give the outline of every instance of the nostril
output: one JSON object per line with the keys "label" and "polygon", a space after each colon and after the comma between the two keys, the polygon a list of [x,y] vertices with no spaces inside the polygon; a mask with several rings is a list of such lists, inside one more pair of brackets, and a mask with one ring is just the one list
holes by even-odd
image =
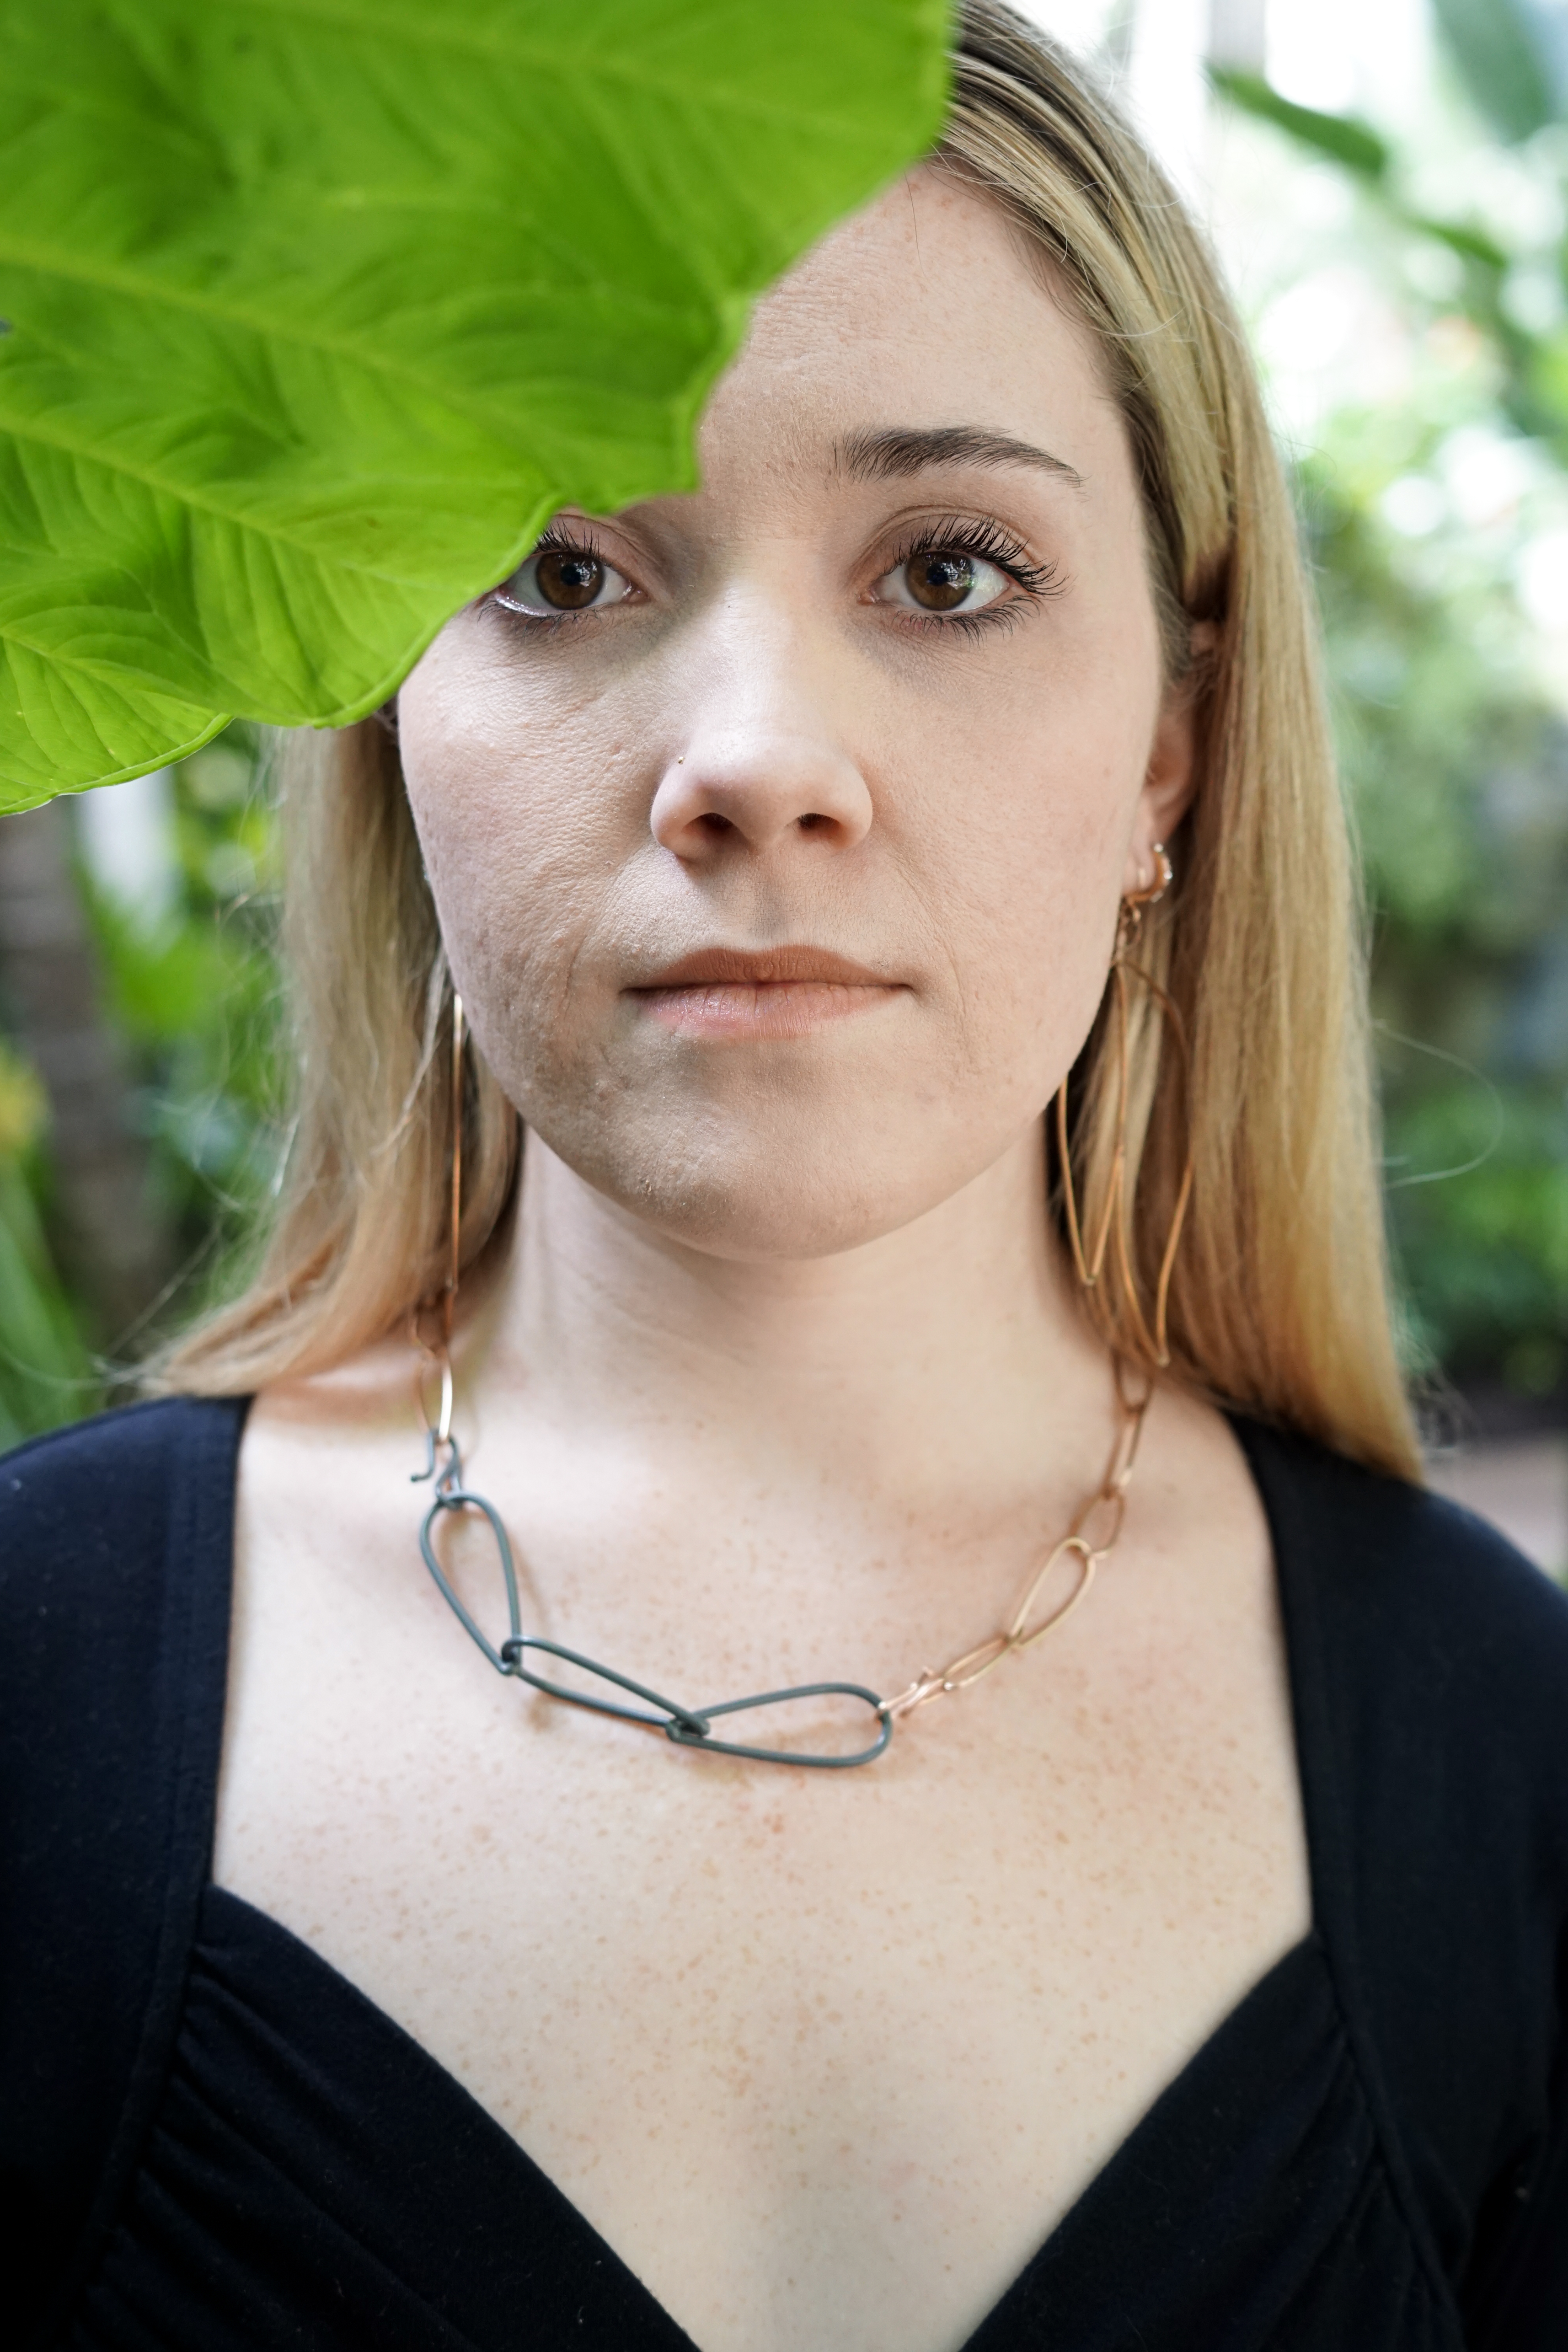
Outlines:
{"label": "nostril", "polygon": [[798,821],[801,832],[810,832],[828,824],[832,821],[821,813],[808,813],[800,817]]}
{"label": "nostril", "polygon": [[709,811],[703,814],[696,821],[710,838],[716,839],[728,835],[737,829],[732,820],[716,812]]}

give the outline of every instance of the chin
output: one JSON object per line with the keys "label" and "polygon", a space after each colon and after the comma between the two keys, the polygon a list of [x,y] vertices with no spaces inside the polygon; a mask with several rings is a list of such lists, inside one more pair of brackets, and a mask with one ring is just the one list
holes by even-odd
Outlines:
{"label": "chin", "polygon": [[848,1141],[831,1121],[817,1135],[797,1112],[782,1134],[768,1125],[737,1133],[729,1122],[699,1121],[674,1135],[639,1121],[631,1133],[593,1136],[535,1128],[557,1156],[597,1191],[664,1237],[684,1246],[737,1261],[781,1262],[824,1258],[853,1249],[908,1223],[949,1188],[912,1185],[910,1161],[868,1150],[863,1118]]}
{"label": "chin", "polygon": [[739,1193],[724,1204],[673,1202],[666,1209],[626,1202],[665,1237],[685,1247],[737,1263],[788,1264],[831,1258],[868,1244],[909,1220],[890,1211],[885,1199],[864,1210],[818,1197],[783,1200]]}

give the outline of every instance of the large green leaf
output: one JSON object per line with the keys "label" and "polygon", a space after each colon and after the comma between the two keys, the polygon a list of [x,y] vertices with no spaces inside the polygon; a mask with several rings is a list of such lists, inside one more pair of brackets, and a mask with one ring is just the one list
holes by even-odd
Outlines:
{"label": "large green leaf", "polygon": [[749,300],[822,231],[924,150],[940,129],[946,0],[4,0],[0,7],[0,809],[142,771],[194,746],[233,713],[272,723],[341,723],[377,706],[450,614],[507,573],[559,503],[601,509],[693,482],[692,431],[704,394],[742,335]]}

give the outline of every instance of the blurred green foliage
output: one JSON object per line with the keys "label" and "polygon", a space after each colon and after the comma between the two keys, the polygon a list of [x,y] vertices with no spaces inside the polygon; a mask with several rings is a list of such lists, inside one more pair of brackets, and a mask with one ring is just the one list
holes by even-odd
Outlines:
{"label": "blurred green foliage", "polygon": [[84,879],[106,971],[108,1007],[134,1050],[139,1074],[139,1123],[150,1144],[158,1209],[173,1223],[188,1252],[183,1296],[184,1312],[222,1278],[231,1252],[245,1242],[272,1168],[272,1110],[277,1098],[277,994],[272,929],[278,877],[276,826],[256,732],[239,722],[174,771],[174,826],[180,896],[171,919],[147,927]]}
{"label": "blurred green foliage", "polygon": [[0,1041],[0,1447],[7,1447],[98,1402],[98,1386],[74,1308],[56,1272],[42,1222],[41,1202],[47,1193],[47,1168],[42,1147],[48,1110],[41,1085],[29,1066]]}
{"label": "blurred green foliage", "polygon": [[1440,218],[1414,196],[1421,173],[1367,123],[1291,105],[1255,77],[1215,71],[1218,88],[1354,188],[1363,264],[1381,271],[1425,356],[1406,400],[1335,415],[1296,474],[1323,612],[1335,723],[1375,916],[1374,994],[1382,1069],[1390,1223],[1414,1358],[1469,1387],[1502,1387],[1522,1401],[1568,1397],[1568,726],[1533,665],[1538,635],[1519,604],[1517,530],[1456,512],[1452,481],[1469,444],[1511,465],[1519,484],[1560,487],[1568,455],[1568,163],[1562,131],[1567,57],[1549,13],[1521,0],[1435,0],[1435,13],[1480,142],[1532,143],[1520,164],[1552,194],[1545,240],[1469,213]]}
{"label": "blurred green foliage", "polygon": [[[1518,601],[1516,534],[1466,515],[1451,487],[1469,436],[1489,436],[1550,488],[1568,470],[1568,238],[1531,246],[1489,218],[1437,218],[1409,194],[1419,174],[1372,126],[1289,104],[1255,79],[1216,74],[1229,99],[1340,173],[1358,193],[1357,246],[1376,252],[1426,357],[1407,399],[1336,414],[1296,468],[1301,508],[1323,610],[1335,721],[1375,914],[1375,1001],[1383,1076],[1389,1213],[1414,1355],[1468,1386],[1500,1384],[1522,1400],[1568,1396],[1568,724],[1533,665],[1536,636]],[[277,853],[259,741],[237,726],[175,772],[176,904],[151,925],[87,884],[109,1010],[133,1058],[133,1112],[148,1149],[149,1210],[172,1227],[183,1272],[160,1318],[176,1321],[223,1279],[249,1236],[277,1158],[280,1041],[272,929]],[[89,1407],[101,1390],[77,1312],[53,1269],[47,1108],[26,1065],[0,1051],[0,1444]],[[1474,103],[1476,139],[1534,139],[1537,170],[1560,181],[1568,221],[1568,144],[1560,129],[1563,77],[1529,10],[1508,0],[1442,0],[1438,9]],[[1537,287],[1533,313],[1517,296],[1522,276]]]}
{"label": "blurred green foliage", "polygon": [[1552,22],[1554,11],[1534,0],[1434,0],[1435,14],[1473,101],[1499,138],[1510,144],[1523,142],[1552,121],[1560,110],[1562,96],[1557,26]]}
{"label": "blurred green foliage", "polygon": [[[131,1065],[130,1113],[146,1147],[145,1214],[167,1233],[177,1275],[126,1350],[135,1356],[221,1289],[257,1229],[257,1213],[277,1164],[279,1077],[278,984],[273,939],[277,873],[277,829],[257,731],[238,723],[173,772],[174,899],[155,919],[138,914],[79,869],[78,881],[98,955],[104,1014],[118,1033]],[[47,1102],[32,1070],[0,1040],[0,1446],[91,1410],[122,1388],[127,1364],[96,1360],[84,1335],[92,1321],[85,1301],[66,1295],[48,1241],[54,1191]]]}
{"label": "blurred green foliage", "polygon": [[1506,582],[1466,577],[1440,545],[1402,543],[1384,521],[1351,448],[1354,420],[1342,420],[1340,462],[1322,455],[1302,468],[1302,507],[1323,605],[1337,730],[1375,911],[1374,1004],[1381,1064],[1390,1222],[1416,1355],[1462,1382],[1498,1381],[1524,1398],[1546,1395],[1563,1382],[1568,1289],[1568,730],[1519,671],[1507,640],[1520,630]]}

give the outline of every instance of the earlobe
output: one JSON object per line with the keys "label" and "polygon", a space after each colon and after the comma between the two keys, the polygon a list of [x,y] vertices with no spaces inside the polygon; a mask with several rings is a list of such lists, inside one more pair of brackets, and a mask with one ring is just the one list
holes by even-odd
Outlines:
{"label": "earlobe", "polygon": [[1153,739],[1129,846],[1124,893],[1134,896],[1148,887],[1156,868],[1155,845],[1169,842],[1191,806],[1198,783],[1198,744],[1201,715],[1207,700],[1206,681],[1210,658],[1218,637],[1213,623],[1196,623],[1191,630],[1192,665],[1185,677],[1166,688]]}

